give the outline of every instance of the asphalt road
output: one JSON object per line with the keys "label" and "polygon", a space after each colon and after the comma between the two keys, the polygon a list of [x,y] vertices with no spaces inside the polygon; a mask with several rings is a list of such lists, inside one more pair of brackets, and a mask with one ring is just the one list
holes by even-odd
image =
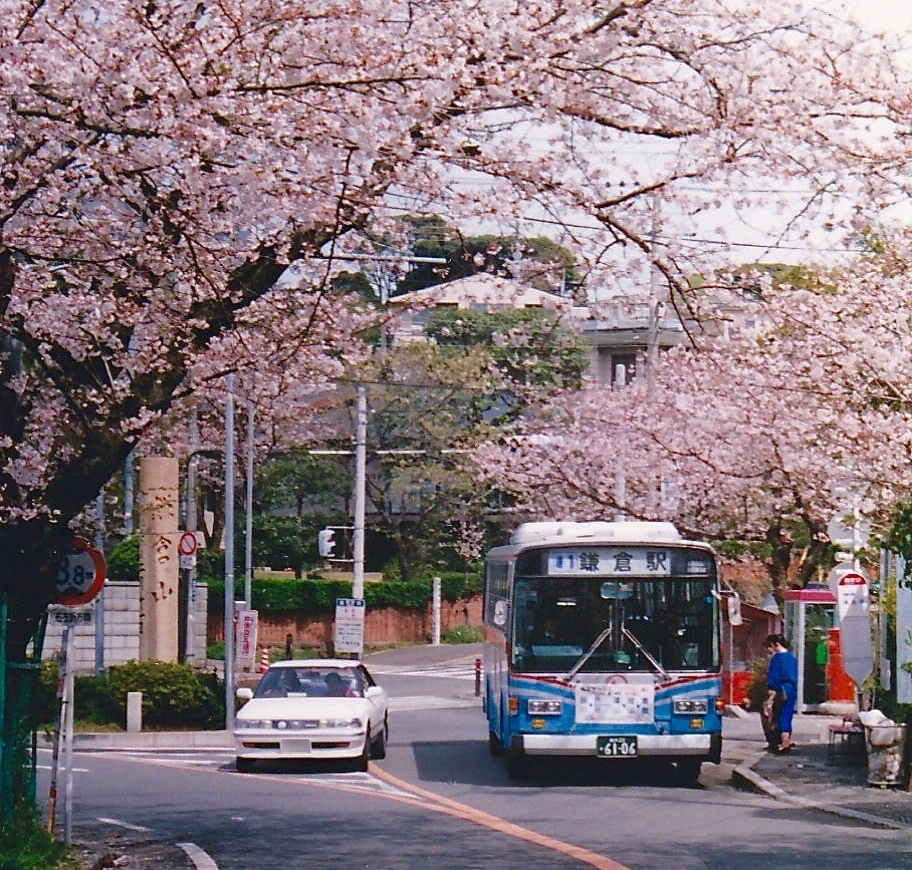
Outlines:
{"label": "asphalt road", "polygon": [[873,829],[734,789],[724,767],[705,766],[699,787],[681,789],[646,771],[632,772],[604,761],[581,766],[566,763],[541,765],[527,781],[510,781],[502,762],[488,754],[485,721],[469,674],[432,660],[401,664],[374,661],[372,670],[392,695],[391,737],[387,759],[372,763],[369,774],[344,773],[332,767],[296,766],[247,775],[235,773],[231,752],[77,753],[74,796],[76,830],[120,829],[162,843],[192,843],[221,870],[282,870],[298,868],[364,867],[381,870],[516,867],[530,868],[597,867],[632,870],[718,868],[765,870],[826,867],[841,870],[912,867],[912,846],[901,832]]}

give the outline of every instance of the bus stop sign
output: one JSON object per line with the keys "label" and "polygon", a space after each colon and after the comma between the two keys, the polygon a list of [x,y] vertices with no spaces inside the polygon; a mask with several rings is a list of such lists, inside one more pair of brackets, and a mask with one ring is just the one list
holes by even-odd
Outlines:
{"label": "bus stop sign", "polygon": [[867,577],[860,571],[852,571],[839,576],[837,591],[837,608],[840,632],[839,637],[845,673],[855,682],[859,692],[864,681],[870,674],[873,668],[871,629],[869,607],[869,589]]}

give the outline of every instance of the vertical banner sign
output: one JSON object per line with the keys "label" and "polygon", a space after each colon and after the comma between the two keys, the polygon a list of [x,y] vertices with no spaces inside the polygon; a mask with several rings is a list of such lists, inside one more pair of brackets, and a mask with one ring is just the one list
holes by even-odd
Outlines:
{"label": "vertical banner sign", "polygon": [[896,667],[895,680],[898,703],[912,703],[912,641],[912,578],[908,574],[906,561],[902,556],[897,556],[895,573],[896,579],[896,619],[895,626],[896,646]]}
{"label": "vertical banner sign", "polygon": [[837,594],[837,605],[840,633],[840,641],[844,670],[860,691],[864,681],[872,672],[873,664],[872,643],[869,606],[869,590],[867,578],[859,571],[844,574],[838,579]]}
{"label": "vertical banner sign", "polygon": [[258,610],[242,609],[238,611],[236,625],[235,656],[236,667],[241,670],[251,671],[256,657],[257,645]]}
{"label": "vertical banner sign", "polygon": [[363,640],[365,617],[365,603],[363,599],[345,598],[337,598],[335,614],[335,653],[353,653],[360,656],[363,650]]}

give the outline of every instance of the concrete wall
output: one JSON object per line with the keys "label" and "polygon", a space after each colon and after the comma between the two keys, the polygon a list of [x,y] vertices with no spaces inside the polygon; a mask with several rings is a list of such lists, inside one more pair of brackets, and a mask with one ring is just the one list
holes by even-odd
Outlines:
{"label": "concrete wall", "polygon": [[[103,593],[104,621],[104,663],[106,667],[140,658],[140,583],[110,582],[105,583]],[[88,623],[83,617],[75,618],[74,653],[76,672],[81,674],[94,673],[96,644],[95,612],[91,613]],[[199,583],[196,588],[196,599],[193,609],[193,626],[192,663],[205,667],[208,586]],[[42,658],[53,658],[61,648],[63,629],[73,614],[58,609],[50,614]]]}

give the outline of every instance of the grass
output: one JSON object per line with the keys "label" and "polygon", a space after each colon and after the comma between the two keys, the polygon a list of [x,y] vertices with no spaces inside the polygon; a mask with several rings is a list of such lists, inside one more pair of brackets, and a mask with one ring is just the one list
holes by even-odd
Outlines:
{"label": "grass", "polygon": [[443,633],[441,639],[444,643],[451,644],[463,644],[478,643],[483,640],[483,634],[481,628],[477,626],[465,625],[460,625],[452,628]]}
{"label": "grass", "polygon": [[61,870],[68,870],[77,866],[70,856],[70,850],[60,842],[54,840],[36,817],[30,816],[16,819],[0,827],[0,870],[50,870],[55,867]]}

